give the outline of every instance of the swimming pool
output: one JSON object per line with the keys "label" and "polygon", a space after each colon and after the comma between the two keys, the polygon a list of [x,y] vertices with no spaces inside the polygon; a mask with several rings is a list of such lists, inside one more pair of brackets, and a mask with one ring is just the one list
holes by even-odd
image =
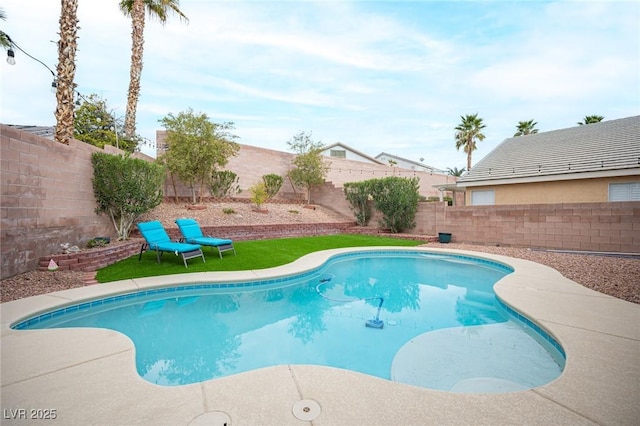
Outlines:
{"label": "swimming pool", "polygon": [[[493,284],[512,270],[496,262],[460,255],[428,254],[418,251],[354,252],[333,257],[321,267],[293,276],[247,282],[222,283],[151,289],[78,304],[42,314],[19,323],[13,328],[22,329],[62,327],[97,327],[114,329],[130,337],[135,344],[137,370],[144,379],[161,385],[178,385],[197,382],[273,365],[288,364],[315,364],[347,369],[379,377],[436,389],[458,391],[477,391],[479,379],[494,389],[506,389],[495,384],[511,383],[506,390],[535,387],[553,380],[562,370],[563,358],[554,353],[554,340],[531,323],[522,329],[508,307],[494,297]],[[494,352],[460,359],[443,371],[437,355],[446,357],[464,347],[458,340],[453,347],[442,338],[442,331],[466,332],[469,341],[478,340],[472,347]],[[533,375],[505,375],[505,362],[520,371],[534,371]],[[381,328],[364,326],[376,318],[383,323]],[[426,355],[429,362],[427,366],[417,363]],[[488,340],[490,344],[476,344]]]}

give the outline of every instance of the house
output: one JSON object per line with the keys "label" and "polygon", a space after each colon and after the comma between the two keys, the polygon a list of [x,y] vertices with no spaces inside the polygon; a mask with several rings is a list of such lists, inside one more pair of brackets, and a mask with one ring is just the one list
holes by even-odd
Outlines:
{"label": "house", "polygon": [[332,158],[336,158],[359,161],[375,164],[386,164],[351,147],[347,145],[340,142],[339,142],[326,146],[322,148],[322,155]]}
{"label": "house", "polygon": [[640,116],[624,118],[506,139],[457,181],[457,187],[466,189],[466,205],[487,205],[561,203],[578,203],[640,200]]}
{"label": "house", "polygon": [[383,152],[378,155],[375,158],[385,164],[392,164],[397,167],[417,171],[432,173],[447,174],[447,172],[443,170],[418,162],[394,155]]}

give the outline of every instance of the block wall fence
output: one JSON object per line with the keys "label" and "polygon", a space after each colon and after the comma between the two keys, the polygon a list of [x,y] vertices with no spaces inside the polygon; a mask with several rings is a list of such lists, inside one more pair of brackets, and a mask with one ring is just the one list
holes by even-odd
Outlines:
{"label": "block wall fence", "polygon": [[[105,215],[95,215],[95,201],[91,181],[93,174],[90,154],[103,150],[75,140],[65,145],[0,124],[0,224],[1,278],[39,268],[40,260],[60,253],[60,244],[67,243],[84,247],[89,239],[99,236],[115,237],[113,226]],[[465,242],[563,249],[633,252],[640,252],[640,202],[501,206],[447,206],[445,202],[420,203],[415,228],[407,231],[417,236],[435,235],[439,232],[452,232],[454,242]],[[365,163],[339,159],[332,160],[332,170],[325,185],[312,191],[312,201],[344,214],[349,222],[353,215],[342,193],[342,183],[349,181],[358,181],[400,172],[387,167],[370,169]],[[275,151],[243,146],[243,150],[249,157],[235,157],[228,167],[239,175],[241,181],[251,182],[268,173],[280,173],[289,163],[291,154],[274,155]],[[354,230],[345,225],[339,229],[311,227],[300,229],[286,226],[268,231],[265,227],[230,229],[223,233],[242,239],[338,232],[376,232],[375,218],[368,229]],[[421,174],[421,188],[435,191],[430,185],[444,183],[432,179],[442,179],[442,175]],[[104,265],[105,259],[93,259],[93,266]],[[118,149],[106,146],[104,152],[119,153]],[[112,262],[117,255],[111,252],[105,262]]]}
{"label": "block wall fence", "polygon": [[[419,204],[416,216],[416,226],[406,233],[421,235],[436,235],[443,232],[452,234],[452,242],[464,242],[485,245],[515,246],[548,249],[636,253],[640,253],[640,202],[573,203],[484,206],[448,206],[446,202],[423,202]],[[342,194],[342,188],[337,188],[330,183],[326,184],[311,194],[317,203],[331,208],[345,215],[353,215],[348,203]],[[377,227],[378,218],[375,214],[368,227]]]}
{"label": "block wall fence", "polygon": [[[360,161],[335,158],[326,158],[331,166],[325,179],[337,187],[342,187],[345,182],[352,182],[391,176],[408,177],[417,177],[420,181],[420,193],[426,197],[433,196],[440,196],[439,191],[432,185],[455,184],[456,178],[448,175],[403,169],[382,164],[365,163]],[[241,192],[233,197],[250,198],[249,188],[262,181],[262,176],[269,174],[276,174],[282,176],[286,176],[296,155],[291,153],[273,150],[249,145],[240,144],[240,150],[238,155],[229,159],[228,163],[224,168],[232,171],[238,175]],[[304,190],[293,186],[289,180],[285,178],[283,186],[275,198],[289,200],[306,200],[306,194]],[[164,190],[165,196],[172,198],[177,193],[179,199],[185,199],[191,194],[191,190],[184,185],[178,184],[174,190],[172,182],[168,178]],[[166,130],[156,131],[157,146],[164,146],[166,137]],[[211,195],[209,190],[205,189],[202,194],[205,198]],[[464,203],[463,195],[458,202]]]}

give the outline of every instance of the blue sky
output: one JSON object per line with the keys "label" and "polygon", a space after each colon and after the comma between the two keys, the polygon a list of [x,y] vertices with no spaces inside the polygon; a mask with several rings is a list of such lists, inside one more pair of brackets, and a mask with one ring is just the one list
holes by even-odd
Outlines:
{"label": "blue sky", "polygon": [[[327,144],[341,142],[372,156],[386,152],[444,169],[466,166],[466,154],[455,150],[454,129],[463,114],[477,114],[484,119],[486,140],[480,142],[473,156],[474,164],[515,131],[518,121],[535,119],[541,132],[570,127],[587,115],[603,115],[605,120],[640,115],[640,2],[558,1],[414,1],[410,2],[354,1],[223,1],[183,0],[180,7],[190,20],[186,25],[173,16],[165,26],[148,20],[137,130],[142,136],[154,140],[162,117],[190,109],[207,114],[214,122],[234,121],[240,143],[287,151],[287,141],[300,131],[312,132],[314,140]],[[130,62],[130,23],[113,0],[80,0],[76,82],[82,95],[100,94],[119,117],[125,114]],[[0,123],[54,125],[55,94],[50,91],[51,73],[18,50],[14,67],[1,60]],[[4,0],[0,6],[8,18],[0,26],[20,47],[56,71],[60,1],[44,0]]]}

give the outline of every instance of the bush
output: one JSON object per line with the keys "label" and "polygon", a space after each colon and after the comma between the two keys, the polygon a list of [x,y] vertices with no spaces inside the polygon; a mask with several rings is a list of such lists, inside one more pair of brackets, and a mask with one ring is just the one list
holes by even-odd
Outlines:
{"label": "bush", "polygon": [[217,171],[214,170],[211,175],[209,188],[212,195],[216,197],[223,197],[235,194],[235,193],[239,192],[239,187],[238,183],[239,179],[236,173],[227,170]]}
{"label": "bush", "polygon": [[236,213],[234,209],[232,208],[225,208],[222,210],[224,214],[234,214]]}
{"label": "bush", "polygon": [[87,248],[103,247],[109,244],[110,242],[110,238],[106,237],[97,237],[92,239],[87,242]]}
{"label": "bush", "polygon": [[419,192],[419,178],[414,178],[387,177],[382,179],[371,179],[372,193],[376,208],[382,213],[381,225],[394,233],[402,232],[403,230],[415,227],[415,216],[418,206]]}
{"label": "bush", "polygon": [[263,182],[259,182],[252,186],[249,190],[251,194],[251,201],[255,204],[257,209],[260,210],[263,203],[269,199],[266,187]]}
{"label": "bush", "polygon": [[348,182],[344,184],[343,190],[352,210],[353,210],[355,215],[357,224],[360,226],[367,226],[372,216],[372,209],[369,202],[371,195],[372,183],[371,179],[366,181],[356,182]]}
{"label": "bush", "polygon": [[278,175],[274,174],[263,175],[262,177],[267,193],[269,199],[275,197],[281,188],[284,181],[284,178]]}
{"label": "bush", "polygon": [[96,214],[104,213],[109,215],[116,230],[119,240],[124,240],[128,238],[131,226],[141,215],[157,206],[162,202],[163,197],[162,188],[166,177],[165,168],[156,163],[150,163],[143,160],[124,156],[95,152],[92,156],[92,163],[94,168],[93,187],[97,205]]}

